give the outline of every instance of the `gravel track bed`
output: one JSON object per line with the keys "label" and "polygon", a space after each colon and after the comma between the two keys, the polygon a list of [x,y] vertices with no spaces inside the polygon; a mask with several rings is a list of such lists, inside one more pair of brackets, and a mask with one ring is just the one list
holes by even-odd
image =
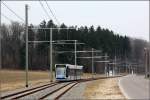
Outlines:
{"label": "gravel track bed", "polygon": [[42,82],[40,85],[40,83],[37,85],[31,86],[33,85],[29,85],[29,87],[26,87],[18,89],[12,90],[13,91],[2,92],[1,96],[3,97],[4,96],[15,93],[28,90],[34,88],[48,84],[54,84],[52,83],[46,82],[48,83],[43,84]]}
{"label": "gravel track bed", "polygon": [[78,83],[77,85],[72,88],[61,97],[60,99],[65,100],[70,100],[75,99],[73,100],[81,99],[85,99],[83,95],[84,93],[85,88],[87,84],[87,83],[91,82],[90,81],[88,82]]}
{"label": "gravel track bed", "polygon": [[58,88],[59,88],[65,85],[66,84],[68,84],[68,82],[66,83],[61,83],[57,85],[44,89],[45,90],[39,91],[37,92],[24,97],[18,99],[27,100],[28,100],[32,99],[37,100],[41,97],[45,95],[47,93],[49,93],[57,89]]}

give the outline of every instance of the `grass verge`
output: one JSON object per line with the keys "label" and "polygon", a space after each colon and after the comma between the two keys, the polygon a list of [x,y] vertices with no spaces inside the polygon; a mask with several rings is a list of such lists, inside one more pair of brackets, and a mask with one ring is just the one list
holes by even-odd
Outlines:
{"label": "grass verge", "polygon": [[85,89],[84,96],[89,99],[125,99],[124,95],[122,94],[118,86],[117,79],[118,78],[110,78],[106,79],[102,79],[93,81],[87,84],[86,88]]}

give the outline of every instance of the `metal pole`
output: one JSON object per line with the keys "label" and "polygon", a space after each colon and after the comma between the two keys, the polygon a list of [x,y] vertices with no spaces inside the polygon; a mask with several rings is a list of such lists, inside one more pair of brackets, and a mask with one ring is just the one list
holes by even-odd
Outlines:
{"label": "metal pole", "polygon": [[147,77],[147,48],[145,48],[145,77]]}
{"label": "metal pole", "polygon": [[148,50],[148,68],[147,66],[148,70],[148,76],[150,79],[150,47]]}
{"label": "metal pole", "polygon": [[146,49],[146,76],[147,78],[148,66],[148,49]]}
{"label": "metal pole", "polygon": [[94,50],[92,47],[92,78],[94,78],[94,57],[93,59],[94,55],[93,50]]}
{"label": "metal pole", "polygon": [[129,63],[129,74],[131,74],[131,65]]}
{"label": "metal pole", "polygon": [[112,77],[113,75],[113,71],[114,66],[113,62],[114,64],[114,60],[113,58],[112,67]]}
{"label": "metal pole", "polygon": [[[76,60],[77,56],[76,51],[77,47],[76,44],[77,40],[75,40],[75,45],[74,43],[75,49],[74,53],[75,51],[75,67],[77,67],[77,60],[76,62],[77,58]],[[75,73],[76,78],[77,80],[76,70]]]}
{"label": "metal pole", "polygon": [[26,87],[28,87],[28,5],[26,3],[25,8],[25,27],[26,41]]}
{"label": "metal pole", "polygon": [[68,36],[68,32],[69,28],[67,28],[67,40],[69,40]]}
{"label": "metal pole", "polygon": [[116,67],[116,55],[115,57],[115,63],[114,67],[115,65],[114,70],[114,74],[118,73],[117,72]]}
{"label": "metal pole", "polygon": [[126,52],[125,54],[125,61],[126,73],[127,75],[127,63]]}
{"label": "metal pole", "polygon": [[132,74],[132,65],[130,65],[130,74]]}
{"label": "metal pole", "polygon": [[53,60],[52,53],[52,48],[53,50],[52,43],[52,27],[50,30],[50,73],[51,75],[50,80],[52,83],[53,79],[53,69],[52,65],[53,67],[53,63],[52,60],[53,62],[52,58]]}
{"label": "metal pole", "polygon": [[[148,52],[148,74],[150,79],[150,32],[149,33],[149,43],[148,47],[149,45]],[[150,31],[150,29],[148,30]],[[150,2],[149,3],[150,5]],[[149,82],[150,84],[150,81]],[[150,91],[149,90],[149,92],[150,92]],[[150,98],[150,95],[149,96]]]}
{"label": "metal pole", "polygon": [[[107,69],[108,71],[107,67],[106,62],[105,63],[105,74],[107,77]],[[105,61],[108,61],[107,60],[107,53],[105,53]]]}
{"label": "metal pole", "polygon": [[[2,39],[1,26],[1,0],[0,1],[0,73],[1,75],[2,63],[2,51],[1,47],[2,43],[1,39]],[[0,90],[1,88],[1,83],[2,81],[0,79]],[[1,96],[1,89],[0,91],[0,98]]]}
{"label": "metal pole", "polygon": [[0,70],[2,67],[2,48],[1,47],[2,43],[1,39],[2,39],[1,26],[1,0],[0,1]]}
{"label": "metal pole", "polygon": [[120,76],[120,64],[118,68],[119,68],[118,71],[119,69],[119,74]]}

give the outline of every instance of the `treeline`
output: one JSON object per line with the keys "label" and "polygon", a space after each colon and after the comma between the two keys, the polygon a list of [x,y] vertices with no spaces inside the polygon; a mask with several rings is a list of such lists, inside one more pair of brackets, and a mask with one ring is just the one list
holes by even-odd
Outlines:
{"label": "treeline", "polygon": [[[79,40],[77,41],[87,44],[85,45],[79,45],[77,46],[77,50],[91,50],[91,48],[93,48],[97,50],[102,50],[101,56],[105,53],[107,53],[110,57],[110,59],[114,59],[115,54],[118,58],[123,60],[126,57],[131,60],[135,59],[139,60],[141,58],[136,56],[138,55],[133,55],[132,53],[137,51],[138,52],[137,48],[141,48],[134,45],[136,44],[133,40],[126,36],[122,36],[117,34],[114,34],[114,32],[108,29],[101,28],[100,26],[98,27],[90,26],[92,27],[82,26],[81,27],[75,26],[68,26],[64,24],[61,24],[60,28],[68,28],[67,30],[65,29],[57,29],[53,30],[53,40]],[[2,24],[2,39],[1,37],[2,45],[2,64],[3,68],[22,69],[24,69],[25,65],[25,42],[24,25],[17,22],[13,22],[9,25]],[[29,43],[29,68],[32,69],[36,69],[45,70],[49,69],[49,64],[50,60],[49,55],[49,43]],[[38,28],[36,27],[45,28],[57,28],[59,27],[55,24],[54,24],[52,20],[51,20],[47,22],[46,21],[42,21],[39,26],[35,26],[31,24],[29,27],[29,41],[37,40],[38,41],[49,41],[50,37],[50,30],[46,29],[31,29],[34,28]],[[74,57],[73,53],[53,53],[53,63],[69,63],[74,64]],[[56,51],[65,51],[74,50],[74,45],[53,45],[53,50]],[[84,61],[80,59],[77,59],[79,65],[80,64],[88,64],[85,66],[91,66],[88,60]],[[87,54],[79,54],[76,56],[90,56],[91,54],[89,53]],[[141,40],[140,43],[144,43],[144,46],[146,43]],[[142,52],[142,49],[140,49],[140,52]],[[75,28],[73,29],[68,29],[70,28]],[[131,43],[131,39],[132,41],[132,46]],[[89,69],[87,68],[87,70],[91,70]]]}

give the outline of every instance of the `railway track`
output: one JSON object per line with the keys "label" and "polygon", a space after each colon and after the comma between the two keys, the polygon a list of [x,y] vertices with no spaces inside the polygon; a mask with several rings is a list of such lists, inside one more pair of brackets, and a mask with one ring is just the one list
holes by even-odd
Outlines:
{"label": "railway track", "polygon": [[57,82],[53,82],[55,83],[51,83],[42,85],[35,87],[27,89],[20,91],[8,94],[0,97],[0,99],[17,99],[24,96],[31,94],[35,92],[43,90],[50,87],[54,86],[58,84]]}
{"label": "railway track", "polygon": [[50,92],[46,94],[44,95],[46,96],[44,96],[39,99],[50,99],[57,100],[67,92],[73,87],[79,83],[77,82],[72,82],[70,83],[65,85],[57,89],[52,92]]}
{"label": "railway track", "polygon": [[[73,87],[79,83],[83,82],[87,82],[88,81],[100,79],[111,78],[116,78],[114,77],[99,77],[101,78],[96,78],[84,79],[76,81],[68,82],[59,83],[57,82],[49,84],[47,84],[40,86],[28,89],[14,93],[6,95],[1,97],[1,99],[9,100],[14,99],[55,99],[55,100],[60,98],[62,96]],[[120,76],[115,76],[118,77],[122,77]]]}
{"label": "railway track", "polygon": [[[57,98],[55,99],[57,99],[63,94],[73,87],[73,86],[77,84],[77,81],[76,83],[74,82],[66,82],[64,83],[58,83],[48,84],[41,86],[37,87],[22,91],[14,93],[4,96],[1,97],[2,100],[6,100],[19,99],[44,99],[48,97],[55,97],[53,99]],[[57,93],[58,97],[54,96],[56,97],[53,96],[56,95]],[[62,91],[61,92],[58,93],[58,91]],[[63,90],[64,90],[66,91],[63,92]],[[59,94],[60,93],[60,96]]]}
{"label": "railway track", "polygon": [[60,98],[73,87],[79,83],[84,82],[95,80],[102,79],[111,78],[122,77],[120,76],[114,76],[110,77],[106,77],[92,78],[80,80],[75,81],[68,84],[64,86],[59,89],[58,89],[52,93],[51,92],[47,94],[41,98],[39,99],[49,99],[58,100]]}

